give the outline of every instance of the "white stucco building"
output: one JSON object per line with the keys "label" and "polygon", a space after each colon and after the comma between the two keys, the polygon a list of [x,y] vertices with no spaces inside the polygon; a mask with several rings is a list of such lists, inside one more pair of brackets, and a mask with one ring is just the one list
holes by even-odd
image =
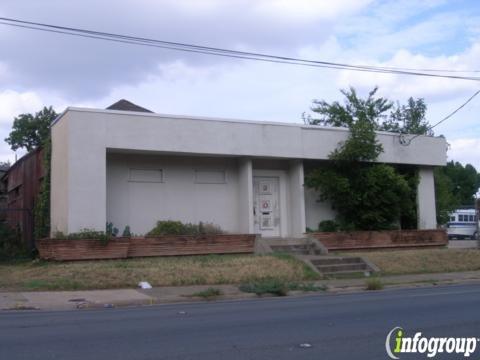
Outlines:
{"label": "white stucco building", "polygon": [[[303,186],[305,171],[327,159],[331,151],[348,136],[348,130],[295,124],[247,121],[155,114],[148,112],[78,108],[69,107],[59,116],[52,127],[51,230],[66,233],[76,232],[84,228],[104,230],[106,222],[113,222],[120,230],[129,225],[133,233],[142,234],[150,230],[158,220],[180,220],[184,222],[212,222],[233,233],[259,233],[264,236],[301,237],[307,227],[316,228],[321,220],[335,218],[328,204],[319,202],[316,194]],[[420,182],[418,190],[419,229],[436,228],[433,168],[446,164],[446,141],[440,137],[418,137],[408,146],[400,146],[398,134],[378,133],[378,139],[385,148],[378,161],[395,164],[414,164],[420,168]]]}

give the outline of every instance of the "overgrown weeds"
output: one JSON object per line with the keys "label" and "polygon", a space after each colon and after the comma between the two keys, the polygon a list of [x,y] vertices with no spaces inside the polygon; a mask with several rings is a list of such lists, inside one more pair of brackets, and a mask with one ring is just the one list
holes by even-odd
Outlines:
{"label": "overgrown weeds", "polygon": [[377,290],[382,290],[384,287],[384,285],[380,278],[374,277],[367,279],[366,281],[366,290],[376,291]]}
{"label": "overgrown weeds", "polygon": [[208,288],[208,289],[194,293],[191,295],[194,297],[200,297],[207,300],[211,300],[223,295],[223,292],[219,289],[211,287]]}

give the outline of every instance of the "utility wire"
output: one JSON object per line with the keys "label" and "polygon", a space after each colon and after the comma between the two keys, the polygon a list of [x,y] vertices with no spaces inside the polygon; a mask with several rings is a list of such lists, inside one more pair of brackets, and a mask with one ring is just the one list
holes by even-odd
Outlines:
{"label": "utility wire", "polygon": [[[413,69],[359,65],[355,65],[323,61],[317,61],[298,58],[232,50],[191,44],[152,39],[119,34],[96,31],[84,29],[60,26],[36,22],[32,22],[16,19],[0,17],[0,24],[36,30],[83,37],[129,44],[147,46],[179,51],[198,53],[209,55],[251,60],[305,66],[368,72],[404,75],[446,78],[464,80],[479,81],[480,77],[437,74],[427,73],[430,72],[464,72],[461,70],[421,69]],[[466,72],[480,72],[476,70]]]}
{"label": "utility wire", "polygon": [[[197,50],[195,45],[193,48],[178,48],[174,46],[160,45],[148,42],[146,43],[136,40],[125,40],[133,37],[123,36],[116,38],[112,38],[93,34],[95,33],[102,34],[98,32],[89,31],[85,33],[79,33],[79,34],[67,31],[48,29],[35,26],[15,24],[0,21],[0,24],[29,29],[61,34],[76,36],[86,38],[105,40],[114,42],[160,48],[188,52],[199,53],[233,58],[253,60],[266,62],[279,63],[312,67],[317,67],[335,69],[345,69],[345,67],[339,64],[337,65],[328,65],[317,62],[307,63],[302,63],[301,60],[296,61],[292,60],[279,60],[243,55],[233,55],[226,53],[217,53],[205,50]],[[379,69],[357,68],[356,71],[367,72],[390,73],[390,71]],[[477,80],[477,78],[472,78],[471,80]],[[164,43],[161,40],[160,43]],[[426,76],[430,76],[428,73]]]}
{"label": "utility wire", "polygon": [[471,73],[480,72],[480,70],[461,70],[439,69],[422,69],[410,68],[390,67],[386,67],[363,65],[354,65],[321,61],[317,61],[280,56],[258,53],[247,52],[241,51],[196,45],[184,43],[167,41],[119,34],[95,31],[91,30],[54,25],[9,18],[4,18],[0,17],[0,20],[44,27],[77,32],[82,32],[97,35],[104,35],[132,40],[139,40],[147,42],[153,42],[171,45],[197,48],[198,49],[209,50],[223,52],[274,58],[285,60],[319,63],[330,65],[336,65],[350,67],[387,70],[414,71],[437,72],[448,72]]}
{"label": "utility wire", "polygon": [[[480,93],[480,89],[479,89],[463,103],[453,111],[442,119],[433,125],[429,127],[428,127],[427,131],[432,129],[449,119],[468,104],[470,102]],[[409,146],[414,139],[418,137],[424,135],[422,134],[418,134],[408,139],[406,139],[404,134],[400,134],[400,144],[404,145],[405,146]]]}
{"label": "utility wire", "polygon": [[[139,41],[116,39],[96,35],[78,34],[65,31],[49,29],[26,25],[14,24],[7,23],[0,21],[0,24],[29,29],[61,34],[77,36],[79,37],[96,39],[128,44],[152,47],[196,53],[206,54],[233,58],[253,60],[276,63],[280,63],[313,67],[318,67],[336,69],[345,69],[344,67],[332,65],[310,64],[305,64],[300,62],[279,60],[273,60],[248,56],[234,55],[210,52],[208,51],[198,50],[186,48],[177,48],[173,46],[159,45],[152,43],[144,43]],[[388,71],[380,70],[359,69],[356,71],[377,72],[384,73]]]}
{"label": "utility wire", "polygon": [[[356,65],[322,61],[318,61],[259,53],[247,52],[182,43],[159,40],[118,34],[75,28],[32,22],[15,19],[0,17],[0,24],[22,28],[60,34],[115,42],[133,45],[145,46],[172,50],[233,58],[294,65],[335,69],[391,74],[447,78],[454,79],[479,81],[479,77],[458,76],[452,75],[431,74],[427,72],[480,72],[479,70],[466,71],[458,70],[424,69],[403,68]],[[470,98],[445,117],[427,129],[430,130],[449,119],[464,107],[480,93],[478,89]],[[413,140],[423,134],[418,134],[408,139],[404,136],[407,134],[400,134],[400,143],[405,146],[410,145]]]}

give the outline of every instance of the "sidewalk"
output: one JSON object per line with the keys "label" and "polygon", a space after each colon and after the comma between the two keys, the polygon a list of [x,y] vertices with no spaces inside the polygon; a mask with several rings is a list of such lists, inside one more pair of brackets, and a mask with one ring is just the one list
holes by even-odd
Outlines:
{"label": "sidewalk", "polygon": [[[241,299],[256,298],[256,295],[241,292],[236,285],[204,285],[196,286],[160,287],[146,290],[128,289],[77,291],[25,292],[0,292],[0,310],[68,310],[92,308],[109,308],[125,306],[134,306],[199,301],[203,300],[198,297],[192,295],[198,292],[205,290],[211,287],[221,290],[222,294],[218,299]],[[448,284],[480,283],[480,271],[472,271],[468,272],[386,276],[380,278],[387,288],[428,286]],[[316,281],[317,286],[325,285],[328,293],[342,293],[356,291],[362,291],[365,287],[366,278],[359,278],[355,279],[337,279]],[[292,294],[299,294],[299,291]]]}

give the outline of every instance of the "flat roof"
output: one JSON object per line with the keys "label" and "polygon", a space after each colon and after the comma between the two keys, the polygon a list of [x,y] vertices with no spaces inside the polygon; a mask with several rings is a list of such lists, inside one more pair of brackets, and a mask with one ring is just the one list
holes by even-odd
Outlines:
{"label": "flat roof", "polygon": [[[290,122],[256,120],[252,120],[232,118],[225,118],[215,117],[199,116],[175,114],[153,113],[131,111],[103,109],[79,107],[69,106],[52,122],[52,126],[56,124],[67,112],[71,111],[82,112],[101,113],[105,114],[126,115],[126,116],[133,115],[137,116],[170,119],[180,119],[197,120],[217,122],[263,125],[283,126],[301,128],[316,130],[324,130],[333,131],[348,132],[349,128],[317,125],[313,125]],[[381,131],[377,131],[375,133],[390,136],[400,136],[400,133]],[[404,135],[410,135],[420,137],[437,138],[443,136],[433,136],[409,134],[401,134]]]}

